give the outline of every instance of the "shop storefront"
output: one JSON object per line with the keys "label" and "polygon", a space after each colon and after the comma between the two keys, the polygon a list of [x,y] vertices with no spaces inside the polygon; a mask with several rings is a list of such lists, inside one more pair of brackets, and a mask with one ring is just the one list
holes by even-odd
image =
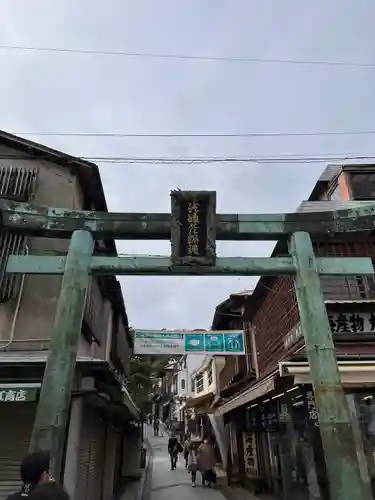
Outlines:
{"label": "shop storefront", "polygon": [[[245,482],[247,487],[259,495],[273,493],[277,498],[286,499],[295,496],[302,500],[318,499],[329,500],[329,486],[312,385],[294,386],[281,394],[254,404],[248,407],[245,414],[245,424],[242,432],[245,468]],[[358,457],[360,461],[362,478],[375,497],[375,389],[359,389],[354,391],[348,388],[346,392],[348,404],[353,416],[354,431]]]}
{"label": "shop storefront", "polygon": [[248,487],[258,494],[267,493],[274,493],[278,498],[285,499],[295,495],[300,499],[320,498],[324,500],[326,496],[327,485],[325,468],[319,429],[312,393],[309,387],[295,386],[281,393],[249,406],[246,410],[245,425],[243,431],[244,453],[246,482]]}
{"label": "shop storefront", "polygon": [[1,431],[0,444],[0,500],[4,500],[9,494],[13,493],[19,489],[21,485],[19,468],[22,460],[27,453],[29,448],[34,420],[36,415],[37,401],[39,394],[40,384],[21,384],[9,383],[7,384],[0,384],[0,427]]}

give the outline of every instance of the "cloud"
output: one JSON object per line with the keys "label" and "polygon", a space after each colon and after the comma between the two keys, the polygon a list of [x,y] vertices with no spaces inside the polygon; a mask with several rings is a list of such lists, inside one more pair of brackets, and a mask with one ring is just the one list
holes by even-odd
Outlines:
{"label": "cloud", "polygon": [[[180,133],[279,132],[374,129],[375,103],[373,96],[375,69],[360,68],[212,62],[8,51],[0,50],[0,104],[1,128],[11,131]],[[289,0],[234,0],[230,2],[219,0],[177,2],[170,0],[126,2],[89,0],[32,0],[3,0],[0,22],[0,44],[77,47],[88,49],[274,58],[371,62],[375,36],[372,24],[375,14],[374,0],[359,0],[354,10],[352,0],[317,0],[312,3]],[[324,164],[282,165],[228,164],[171,166],[102,164],[101,170],[109,207],[115,211],[166,212],[170,210],[170,189],[216,189],[219,213],[292,212],[302,199],[306,199]],[[39,137],[40,141],[69,153],[86,156],[237,156],[343,153],[373,154],[372,138],[367,136],[306,137],[235,139],[207,139],[97,138]],[[165,277],[122,277],[121,281],[131,324],[143,328],[205,328],[210,325],[215,306],[233,292],[253,287],[255,278]],[[220,255],[268,255],[273,247],[270,243],[218,243]],[[169,254],[169,242],[118,242],[119,251],[127,253]]]}

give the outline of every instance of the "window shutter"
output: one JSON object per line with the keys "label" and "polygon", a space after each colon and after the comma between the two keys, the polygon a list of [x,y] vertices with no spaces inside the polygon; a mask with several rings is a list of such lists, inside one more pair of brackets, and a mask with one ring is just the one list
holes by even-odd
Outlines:
{"label": "window shutter", "polygon": [[[17,296],[19,290],[20,276],[6,273],[6,268],[8,257],[12,254],[22,254],[25,249],[26,239],[25,235],[12,233],[7,228],[0,228],[0,302],[5,302]],[[0,197],[11,200],[22,202],[28,201],[34,189],[38,172],[36,168],[11,167],[0,167]]]}

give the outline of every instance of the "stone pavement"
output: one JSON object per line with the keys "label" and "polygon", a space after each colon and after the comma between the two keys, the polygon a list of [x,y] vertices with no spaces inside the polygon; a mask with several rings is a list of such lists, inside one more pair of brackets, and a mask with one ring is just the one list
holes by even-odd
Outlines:
{"label": "stone pavement", "polygon": [[[182,455],[179,456],[176,470],[171,471],[167,445],[169,437],[167,433],[164,433],[164,437],[154,437],[152,427],[148,425],[145,431],[145,439],[147,439],[152,449],[153,457],[150,491],[150,500],[225,500],[231,497],[230,490],[226,488],[222,491],[220,487],[215,486],[210,489],[201,485],[201,477],[198,471],[197,476],[197,486],[192,489],[190,475],[185,468]],[[242,500],[256,500],[256,497],[242,489],[240,493],[236,487],[234,498],[239,498]]]}

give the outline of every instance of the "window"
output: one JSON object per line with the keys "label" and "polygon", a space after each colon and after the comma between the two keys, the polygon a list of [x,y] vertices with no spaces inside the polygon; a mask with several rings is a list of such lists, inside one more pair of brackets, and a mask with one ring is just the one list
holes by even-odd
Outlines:
{"label": "window", "polygon": [[355,200],[367,200],[375,198],[375,172],[367,173],[351,173],[349,178],[351,187],[352,197]]}
{"label": "window", "polygon": [[178,392],[178,384],[177,375],[174,375],[172,379],[172,392],[173,394],[177,394]]}
{"label": "window", "polygon": [[185,379],[181,379],[181,390],[185,390]]}
{"label": "window", "polygon": [[204,388],[203,375],[204,374],[200,374],[195,377],[195,383],[196,391],[197,393],[202,392]]}
{"label": "window", "polygon": [[[22,234],[17,234],[7,230],[3,229],[0,235],[0,246],[1,250],[0,265],[0,302],[4,303],[13,298],[17,298],[21,284],[21,276],[7,273],[5,272],[7,260],[10,254],[21,255],[25,252],[26,236]],[[25,202],[29,200],[33,193],[37,178],[38,171],[36,168],[0,167],[0,196],[3,198],[20,202]]]}
{"label": "window", "polygon": [[321,285],[325,300],[358,300],[362,299],[373,300],[375,299],[375,281],[373,276],[321,276]]}
{"label": "window", "polygon": [[342,199],[341,194],[341,192],[339,184],[335,184],[333,188],[331,188],[327,194],[327,199],[332,200],[340,200]]}

